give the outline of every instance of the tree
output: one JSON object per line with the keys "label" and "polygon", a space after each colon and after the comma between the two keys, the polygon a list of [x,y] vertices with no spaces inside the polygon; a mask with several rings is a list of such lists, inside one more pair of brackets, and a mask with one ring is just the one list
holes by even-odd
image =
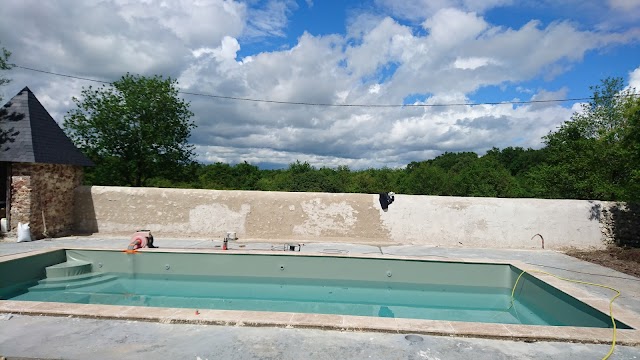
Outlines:
{"label": "tree", "polygon": [[225,163],[219,162],[212,164],[204,165],[200,165],[197,177],[201,186],[206,189],[235,190],[256,190],[258,181],[260,180],[261,174],[260,170],[257,166],[249,164],[245,161],[234,166]]}
{"label": "tree", "polygon": [[374,194],[392,191],[395,192],[404,192],[402,181],[402,177],[404,174],[405,169],[393,169],[386,167],[375,169],[372,168],[351,173],[352,175],[352,180],[346,190],[349,192]]}
{"label": "tree", "polygon": [[542,151],[529,148],[525,150],[521,147],[507,147],[501,150],[494,147],[486,153],[483,157],[492,157],[499,161],[506,169],[510,171],[511,175],[516,176],[526,172],[536,165],[541,164],[544,158],[544,152]]}
{"label": "tree", "polygon": [[[13,67],[12,66],[8,61],[10,56],[11,56],[11,52],[10,52],[3,47],[1,48],[0,49],[0,70],[9,70]],[[0,76],[0,86],[8,83],[12,80]],[[2,101],[2,97],[0,95],[0,102]]]}
{"label": "tree", "polygon": [[517,184],[507,169],[494,158],[490,157],[484,157],[465,163],[458,163],[449,173],[450,183],[451,181],[450,195],[458,196],[487,197],[512,197],[517,191]]}
{"label": "tree", "polygon": [[178,97],[177,82],[170,78],[165,79],[161,76],[149,77],[127,74],[110,86],[104,85],[97,89],[83,87],[81,99],[73,98],[76,108],[69,111],[65,117],[64,126],[66,132],[73,142],[97,164],[91,180],[96,184],[144,186],[149,178],[160,177],[170,178],[179,172],[174,170],[190,165],[194,156],[193,146],[188,143],[190,132],[195,126],[191,119],[193,114],[189,109],[189,104]]}
{"label": "tree", "polygon": [[289,173],[285,170],[278,169],[280,170],[261,170],[261,176],[256,185],[257,190],[264,191],[291,191],[286,186],[289,180]]}
{"label": "tree", "polygon": [[434,159],[426,161],[430,164],[441,168],[446,171],[449,171],[456,168],[472,162],[478,160],[478,155],[473,152],[462,152],[456,153],[446,152],[439,156]]}
{"label": "tree", "polygon": [[627,191],[627,200],[636,202],[640,202],[640,98],[636,98],[627,103],[625,114],[627,121],[627,126],[623,135],[622,142],[629,155],[630,162],[628,163],[631,168],[630,176]]}
{"label": "tree", "polygon": [[627,184],[631,176],[628,147],[622,141],[628,127],[626,111],[633,98],[633,90],[624,88],[624,81],[620,78],[606,78],[598,85],[590,87],[593,92],[592,100],[582,106],[582,111],[574,113],[570,121],[566,121],[557,131],[548,135],[544,138],[547,148],[547,160],[548,165],[537,169],[538,178],[559,190],[559,197],[586,199],[621,200],[626,198]]}
{"label": "tree", "polygon": [[346,165],[339,165],[335,171],[336,180],[339,185],[339,192],[343,193],[350,192],[351,188],[351,183],[353,175],[350,168]]}
{"label": "tree", "polygon": [[442,168],[438,166],[435,166],[427,162],[412,162],[407,166],[403,180],[403,186],[401,187],[401,191],[408,194],[427,195],[446,195],[448,188],[449,178],[446,171]]}
{"label": "tree", "polygon": [[358,171],[352,173],[352,178],[347,192],[356,193],[364,193],[369,194],[374,193],[383,192],[376,183],[376,179],[374,178],[375,170],[373,169],[368,169],[366,170]]}
{"label": "tree", "polygon": [[318,169],[306,162],[301,162],[297,159],[296,162],[290,164],[288,169],[286,172],[287,175],[285,183],[281,183],[285,191],[302,192],[329,192],[334,193],[339,191],[340,189],[334,170],[329,168],[324,168]]}
{"label": "tree", "polygon": [[208,189],[229,190],[233,189],[233,173],[232,167],[228,164],[220,162],[215,163],[202,166],[199,172],[199,180],[203,188]]}
{"label": "tree", "polygon": [[261,177],[260,170],[257,166],[249,164],[246,161],[241,163],[236,164],[233,169],[233,175],[235,180],[234,184],[234,188],[240,190],[257,190],[257,184]]}

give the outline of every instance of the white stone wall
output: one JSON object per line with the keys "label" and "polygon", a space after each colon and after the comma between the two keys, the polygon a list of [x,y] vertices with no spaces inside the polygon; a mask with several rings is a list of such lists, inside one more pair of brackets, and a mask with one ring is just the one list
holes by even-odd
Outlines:
{"label": "white stone wall", "polygon": [[156,237],[194,237],[222,239],[227,231],[235,231],[241,241],[315,241],[384,244],[403,244],[457,247],[532,249],[541,248],[541,238],[535,234],[543,235],[546,249],[603,247],[606,242],[600,223],[600,211],[610,205],[605,202],[574,200],[510,199],[396,195],[396,199],[387,212],[380,210],[377,194],[344,194],[271,192],[109,187],[81,187],[75,191],[74,225],[77,232],[116,235],[127,235],[138,229],[151,229]]}

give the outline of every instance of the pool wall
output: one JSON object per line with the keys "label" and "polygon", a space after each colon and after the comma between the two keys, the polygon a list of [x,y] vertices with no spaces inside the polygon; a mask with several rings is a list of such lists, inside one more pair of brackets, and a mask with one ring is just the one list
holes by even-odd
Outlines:
{"label": "pool wall", "polygon": [[606,242],[612,240],[612,232],[607,232],[603,212],[614,204],[601,201],[446,197],[442,196],[396,195],[396,199],[387,212],[381,211],[377,194],[345,194],[276,192],[107,187],[78,187],[75,192],[74,221],[76,231],[87,233],[129,235],[139,228],[150,228],[159,240],[163,237],[183,238],[187,236],[222,239],[227,231],[235,231],[241,241],[309,241],[384,244],[438,245],[448,247],[462,247],[537,249],[542,248],[541,234],[546,249],[603,247]]}
{"label": "pool wall", "polygon": [[[514,296],[522,304],[538,313],[547,314],[561,323],[588,327],[596,326],[601,327],[607,327],[611,326],[611,319],[608,313],[601,312],[585,303],[531,275],[527,273],[520,278]],[[513,279],[511,286],[513,287],[518,276],[523,272],[520,269],[511,266]],[[630,327],[617,321],[617,327],[629,329]]]}
{"label": "pool wall", "polygon": [[215,275],[235,277],[281,278],[334,280],[375,281],[421,284],[438,284],[460,286],[471,286],[479,284],[486,287],[510,288],[513,280],[513,272],[509,265],[502,264],[485,264],[481,263],[465,264],[454,262],[420,261],[408,261],[389,259],[302,255],[226,254],[215,253],[211,254],[159,252],[140,252],[133,254],[127,254],[120,251],[98,250],[67,250],[67,257],[71,259],[92,262],[94,271],[103,272],[158,274],[177,274],[189,276],[208,276]]}
{"label": "pool wall", "polygon": [[12,260],[0,261],[0,289],[4,289],[13,285],[25,282],[42,279],[45,277],[45,268],[49,266],[55,265],[66,261],[67,257],[67,252],[63,249],[32,253],[29,257],[14,256]]}

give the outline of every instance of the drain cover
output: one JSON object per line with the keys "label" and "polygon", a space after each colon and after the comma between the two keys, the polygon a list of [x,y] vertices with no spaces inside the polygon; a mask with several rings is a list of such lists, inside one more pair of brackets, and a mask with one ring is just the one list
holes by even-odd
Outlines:
{"label": "drain cover", "polygon": [[405,339],[411,342],[422,342],[423,340],[424,339],[420,336],[411,334],[405,336]]}

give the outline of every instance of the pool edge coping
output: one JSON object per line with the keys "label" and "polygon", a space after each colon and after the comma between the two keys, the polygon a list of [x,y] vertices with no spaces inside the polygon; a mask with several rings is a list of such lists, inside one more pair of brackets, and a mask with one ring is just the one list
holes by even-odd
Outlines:
{"label": "pool edge coping", "polygon": [[[363,316],[226,310],[144,307],[144,311],[140,311],[140,307],[131,306],[57,303],[5,300],[0,300],[0,312],[20,314],[154,322],[176,324],[188,324],[265,327],[309,328],[344,331],[367,331],[391,333],[408,333],[430,335],[487,338],[526,341],[546,341],[603,344],[612,342],[612,329],[602,328],[508,324],[393,318],[379,318]],[[262,250],[237,250],[229,251],[206,249],[163,249],[146,249],[141,251],[193,253],[212,253],[219,254],[336,257],[340,257],[450,262],[507,264],[522,270],[541,270],[537,267],[517,260],[472,259],[374,254],[334,254],[266,251]],[[608,315],[610,300],[590,293],[572,284],[548,275],[531,272],[529,274],[586,304]],[[614,303],[613,317],[635,329],[617,329],[617,343],[621,345],[640,346],[640,314]],[[63,250],[83,250],[122,251],[112,249],[75,247],[57,247],[44,250],[38,250],[15,254],[0,256],[0,262],[8,261],[37,254]]]}

